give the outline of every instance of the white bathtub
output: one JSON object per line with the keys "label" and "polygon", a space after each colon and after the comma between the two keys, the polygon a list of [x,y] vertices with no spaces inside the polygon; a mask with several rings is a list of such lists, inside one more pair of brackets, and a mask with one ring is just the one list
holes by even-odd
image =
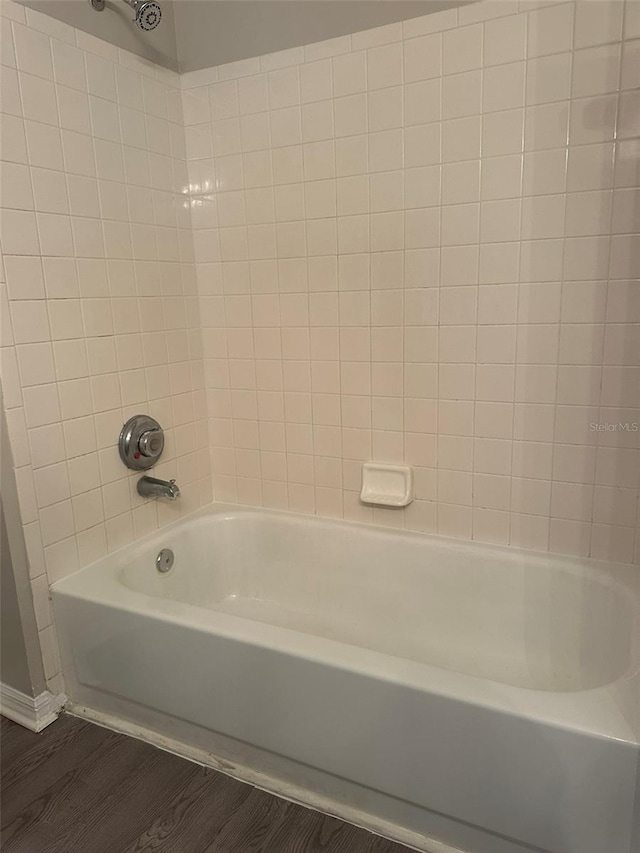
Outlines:
{"label": "white bathtub", "polygon": [[[640,573],[637,567],[606,564],[267,512],[215,506],[56,583],[53,592],[67,690],[77,712],[138,725],[167,738],[180,751],[222,760],[219,766],[301,800],[322,807],[427,850],[442,849],[433,840],[489,853],[531,849],[567,853],[634,853],[640,837],[633,818],[640,750]],[[155,556],[165,546],[175,551],[175,567],[165,576],[156,570]]]}

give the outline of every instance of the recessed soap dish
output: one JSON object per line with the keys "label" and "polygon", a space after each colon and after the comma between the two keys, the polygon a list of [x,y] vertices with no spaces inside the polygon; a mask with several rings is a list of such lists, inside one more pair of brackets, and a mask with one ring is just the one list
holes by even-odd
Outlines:
{"label": "recessed soap dish", "polygon": [[381,463],[364,463],[362,471],[362,487],[360,499],[363,503],[395,507],[405,507],[413,501],[413,473],[410,467],[392,465]]}

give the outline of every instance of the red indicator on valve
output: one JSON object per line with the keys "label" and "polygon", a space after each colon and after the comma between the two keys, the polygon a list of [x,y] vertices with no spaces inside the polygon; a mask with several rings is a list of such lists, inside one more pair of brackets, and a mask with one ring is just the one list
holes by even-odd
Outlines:
{"label": "red indicator on valve", "polygon": [[142,456],[141,455],[139,451],[135,451],[133,455],[134,457],[134,459],[138,459]]}

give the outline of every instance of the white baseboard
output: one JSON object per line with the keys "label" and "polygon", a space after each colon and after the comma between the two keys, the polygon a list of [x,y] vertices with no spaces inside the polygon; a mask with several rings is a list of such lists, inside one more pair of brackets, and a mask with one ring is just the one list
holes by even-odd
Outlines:
{"label": "white baseboard", "polygon": [[4,716],[25,727],[35,732],[39,732],[55,720],[68,698],[63,694],[54,695],[48,691],[44,691],[34,698],[21,692],[6,684],[0,682],[0,713]]}

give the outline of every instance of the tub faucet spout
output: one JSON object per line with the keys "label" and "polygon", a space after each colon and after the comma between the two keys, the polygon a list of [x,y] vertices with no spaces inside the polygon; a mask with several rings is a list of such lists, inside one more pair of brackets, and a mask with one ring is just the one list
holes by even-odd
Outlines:
{"label": "tub faucet spout", "polygon": [[166,481],[148,476],[144,476],[137,482],[137,493],[143,497],[164,497],[174,501],[179,497],[181,493],[179,488],[176,484],[175,480]]}

